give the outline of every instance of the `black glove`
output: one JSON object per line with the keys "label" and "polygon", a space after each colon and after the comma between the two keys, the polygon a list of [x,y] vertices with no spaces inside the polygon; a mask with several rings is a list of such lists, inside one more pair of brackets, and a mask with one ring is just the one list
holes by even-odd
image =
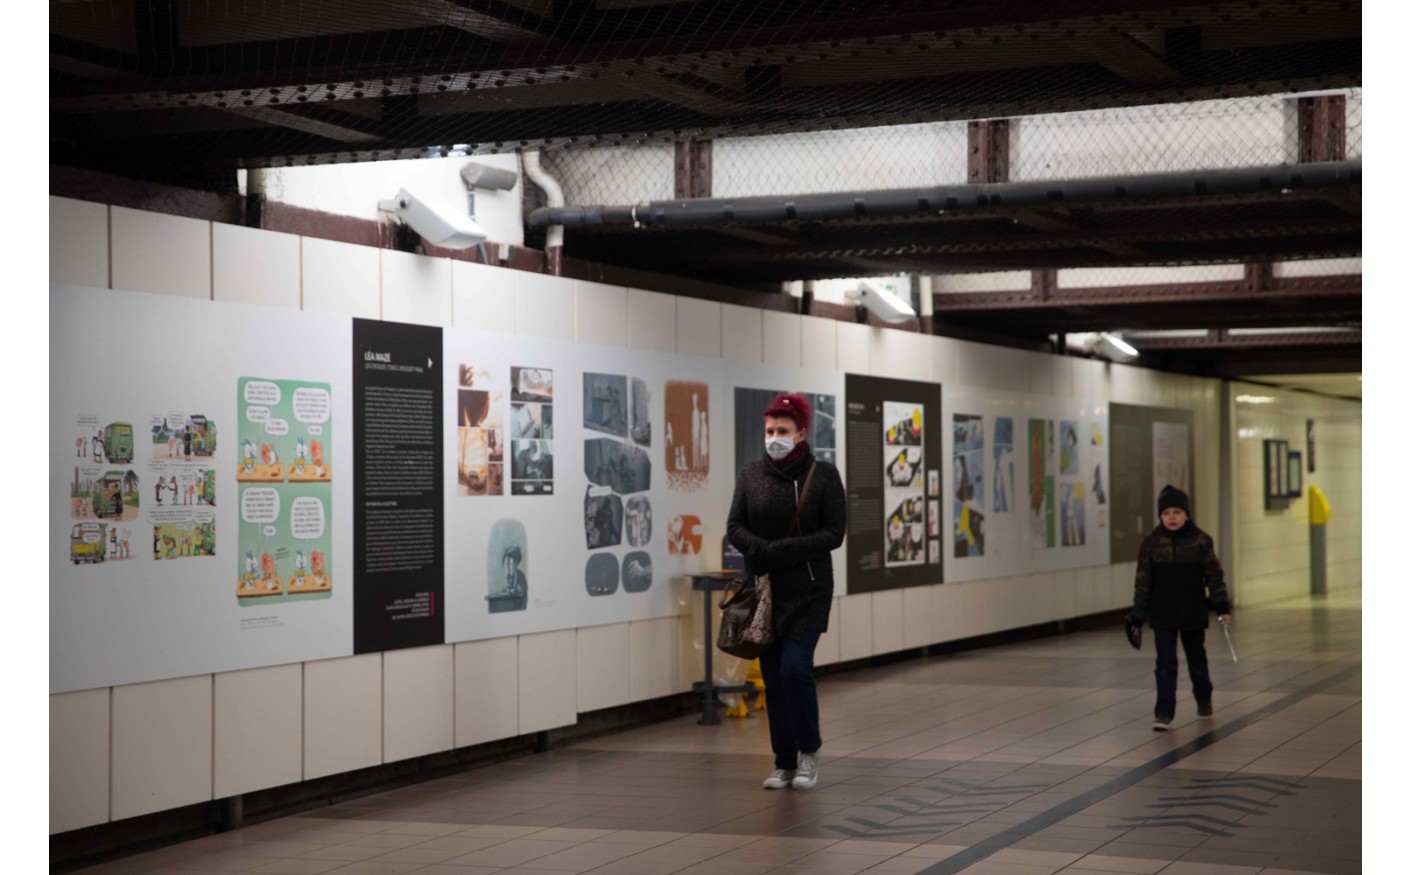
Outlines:
{"label": "black glove", "polygon": [[1124,628],[1128,642],[1135,649],[1139,650],[1141,646],[1142,635],[1141,634],[1141,625],[1143,621],[1132,614],[1128,614],[1124,621]]}

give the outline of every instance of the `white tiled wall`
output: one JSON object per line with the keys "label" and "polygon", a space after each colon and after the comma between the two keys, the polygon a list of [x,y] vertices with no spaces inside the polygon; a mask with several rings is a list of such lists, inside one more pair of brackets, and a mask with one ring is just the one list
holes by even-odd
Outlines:
{"label": "white tiled wall", "polygon": [[51,196],[49,200],[49,237],[51,282],[107,288],[109,284],[108,206],[103,204]]}
{"label": "white tiled wall", "polygon": [[632,636],[629,622],[581,628],[577,629],[577,711],[587,712],[624,704],[632,700]]}
{"label": "white tiled wall", "polygon": [[308,237],[301,237],[303,309],[367,319],[379,319],[381,306],[381,261],[379,251],[370,247]]}
{"label": "white tiled wall", "polygon": [[214,675],[214,749],[213,793],[216,799],[297,782],[302,779],[304,735],[303,730],[303,668],[301,663]]}
{"label": "white tiled wall", "polygon": [[453,261],[451,274],[454,324],[457,328],[496,331],[502,333],[515,333],[517,329],[517,289],[515,284],[504,281],[502,269],[470,262]]}
{"label": "white tiled wall", "polygon": [[647,291],[632,289],[628,291],[628,312],[627,316],[628,338],[627,345],[635,349],[652,350],[662,352],[676,352],[677,319],[676,310],[676,297],[669,295]]}
{"label": "white tiled wall", "polygon": [[383,662],[381,654],[363,654],[358,656],[304,663],[304,741],[303,778],[307,780],[373,766],[382,763],[383,743]]}
{"label": "white tiled wall", "polygon": [[382,318],[389,321],[436,326],[449,326],[453,323],[452,260],[390,250],[380,250],[382,283]]}
{"label": "white tiled wall", "polygon": [[678,298],[676,304],[676,318],[677,352],[684,354],[719,357],[723,355],[722,339],[723,305],[716,302],[688,298]]}
{"label": "white tiled wall", "polygon": [[[698,612],[685,616],[463,643],[51,696],[51,786],[51,831],[60,831],[222,796],[573,724],[579,712],[681,692],[698,678]],[[1218,383],[1077,359],[1064,359],[945,338],[665,295],[307,238],[298,238],[51,198],[51,279],[105,286],[110,263],[115,288],[296,306],[309,310],[501,331],[821,369],[1149,403],[1177,404],[1195,409],[1199,489],[1217,494],[1220,396]],[[1128,605],[1134,568],[1127,564],[1048,574],[839,596],[815,660],[821,665]],[[1360,580],[1360,409],[1320,418],[1319,472],[1333,497],[1335,527],[1330,545],[1339,581]],[[1251,539],[1246,551],[1255,571],[1250,594],[1273,593],[1297,572],[1258,552],[1268,540],[1292,536],[1259,517],[1241,466],[1239,512]],[[1276,426],[1291,430],[1302,414],[1293,412]]]}
{"label": "white tiled wall", "polygon": [[763,362],[763,314],[760,310],[728,304],[723,304],[722,309],[722,345],[724,358],[749,363]]}
{"label": "white tiled wall", "polygon": [[[1306,594],[1311,586],[1309,487],[1317,484],[1327,496],[1332,513],[1327,526],[1329,590],[1361,585],[1361,409],[1358,403],[1237,383],[1230,386],[1230,394],[1272,399],[1270,403],[1235,403],[1235,529],[1237,539],[1233,588],[1236,608]],[[1269,508],[1264,505],[1264,439],[1288,440],[1290,450],[1303,453],[1303,497]],[[1310,419],[1316,423],[1316,472],[1307,472],[1306,423]]]}
{"label": "white tiled wall", "polygon": [[802,366],[802,317],[792,313],[767,310],[763,312],[763,360],[765,364],[794,367]]}
{"label": "white tiled wall", "polygon": [[577,703],[577,664],[576,629],[519,636],[519,670],[520,734],[526,734],[574,724],[579,710]]}
{"label": "white tiled wall", "polygon": [[626,288],[585,281],[576,281],[577,339],[581,341],[622,347],[628,345],[628,293]]}
{"label": "white tiled wall", "polygon": [[383,723],[384,729],[383,756],[385,763],[452,749],[454,745],[454,648],[452,644],[390,651],[383,654]]}
{"label": "white tiled wall", "polygon": [[212,799],[212,676],[201,675],[192,677],[121,686],[112,689],[111,786],[111,816],[113,821]]}
{"label": "white tiled wall", "polygon": [[301,303],[300,239],[298,235],[272,232],[221,223],[212,223],[212,274],[214,299],[267,306],[298,309]]}
{"label": "white tiled wall", "polygon": [[455,644],[455,747],[463,747],[513,737],[519,735],[519,650],[517,636]]}
{"label": "white tiled wall", "polygon": [[211,222],[117,207],[110,207],[110,226],[112,287],[116,289],[211,299]]}
{"label": "white tiled wall", "polygon": [[103,688],[51,696],[49,707],[49,780],[50,832],[55,833],[106,822],[109,818],[110,725],[111,689]]}

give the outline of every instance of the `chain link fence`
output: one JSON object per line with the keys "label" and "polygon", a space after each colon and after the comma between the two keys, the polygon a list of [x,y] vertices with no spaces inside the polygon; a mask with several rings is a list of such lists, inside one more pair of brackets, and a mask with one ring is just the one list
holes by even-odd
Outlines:
{"label": "chain link fence", "polygon": [[[1290,94],[1028,116],[1009,119],[1008,178],[1013,181],[1048,180],[1286,164],[1297,161],[1298,95]],[[798,194],[959,184],[968,181],[969,155],[968,122],[959,121],[717,139],[712,142],[712,196],[717,197]],[[674,144],[650,143],[544,152],[544,164],[560,178],[569,204],[621,204],[674,197]],[[1346,94],[1346,158],[1362,157],[1361,89]]]}

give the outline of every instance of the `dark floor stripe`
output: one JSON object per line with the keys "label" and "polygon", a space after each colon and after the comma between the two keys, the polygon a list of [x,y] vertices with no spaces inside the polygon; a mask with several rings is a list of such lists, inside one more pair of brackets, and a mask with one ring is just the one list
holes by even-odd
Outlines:
{"label": "dark floor stripe", "polygon": [[1362,669],[1357,665],[1289,694],[1250,713],[1219,726],[1187,743],[1086,792],[975,844],[921,871],[918,875],[952,875],[1012,845],[1158,773],[1162,770],[1273,714],[1359,674]]}

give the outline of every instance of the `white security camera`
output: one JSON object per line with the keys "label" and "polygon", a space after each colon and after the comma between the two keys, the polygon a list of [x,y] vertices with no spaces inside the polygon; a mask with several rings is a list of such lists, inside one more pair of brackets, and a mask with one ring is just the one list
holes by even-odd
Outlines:
{"label": "white security camera", "polygon": [[859,302],[880,319],[889,323],[901,323],[916,318],[917,314],[909,304],[893,293],[865,281],[861,281],[857,289],[849,290],[845,293],[848,298]]}
{"label": "white security camera", "polygon": [[469,248],[485,241],[489,235],[469,216],[448,205],[419,198],[402,188],[395,199],[379,201],[379,209],[393,213],[420,235],[426,242],[446,248],[457,249]]}
{"label": "white security camera", "polygon": [[1099,332],[1091,335],[1087,340],[1085,346],[1089,352],[1116,363],[1125,363],[1135,360],[1140,354],[1136,348],[1116,334],[1105,332]]}

